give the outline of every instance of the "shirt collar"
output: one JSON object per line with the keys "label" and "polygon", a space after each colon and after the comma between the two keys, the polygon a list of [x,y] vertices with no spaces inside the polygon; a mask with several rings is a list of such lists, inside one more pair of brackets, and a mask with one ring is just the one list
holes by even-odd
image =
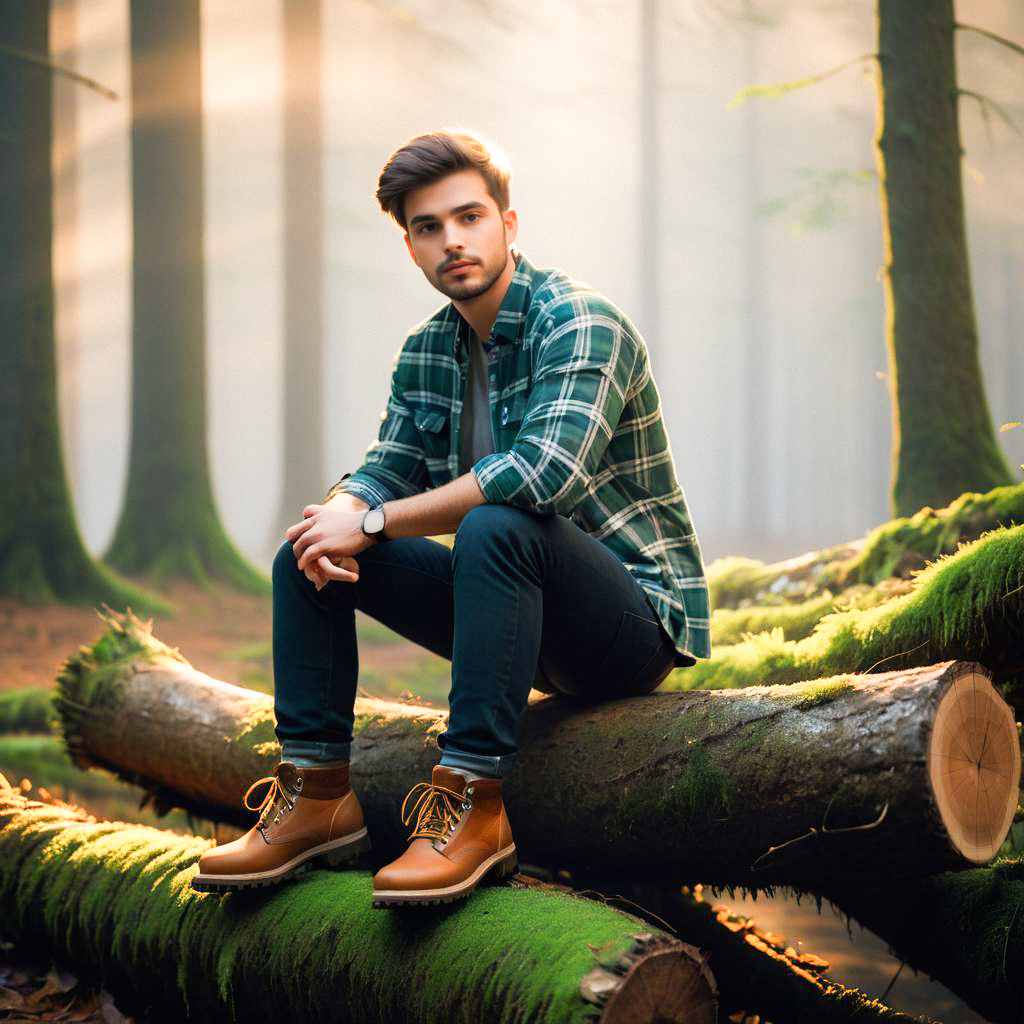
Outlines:
{"label": "shirt collar", "polygon": [[[516,261],[516,269],[505,295],[492,329],[495,342],[500,343],[506,342],[513,343],[520,339],[530,301],[532,281],[535,273],[535,268],[519,250],[513,247],[512,253]],[[457,326],[453,346],[457,352],[462,337],[467,339],[472,329],[451,303],[449,308]]]}

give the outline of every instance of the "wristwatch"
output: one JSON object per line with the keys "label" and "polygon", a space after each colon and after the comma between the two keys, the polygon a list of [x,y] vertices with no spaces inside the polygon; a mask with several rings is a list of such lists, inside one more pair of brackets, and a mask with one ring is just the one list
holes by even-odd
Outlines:
{"label": "wristwatch", "polygon": [[386,541],[390,539],[384,534],[385,520],[385,515],[381,507],[368,509],[361,520],[361,526],[363,533],[379,541]]}

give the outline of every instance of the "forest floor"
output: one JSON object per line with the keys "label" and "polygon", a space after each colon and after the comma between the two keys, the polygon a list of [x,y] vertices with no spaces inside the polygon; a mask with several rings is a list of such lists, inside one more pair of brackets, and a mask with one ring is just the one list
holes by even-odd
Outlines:
{"label": "forest floor", "polygon": [[[849,934],[845,922],[825,903],[819,915],[813,899],[782,895],[755,899],[712,897],[708,891],[704,897],[756,919],[760,926],[785,935],[796,948],[817,954],[830,962],[829,978],[857,987],[908,1013],[928,1015],[946,1024],[984,1024],[984,1019],[974,1013],[944,987],[904,967],[889,954],[884,943],[855,924]],[[245,596],[224,589],[178,586],[165,594],[177,612],[154,620],[153,633],[160,640],[179,649],[195,668],[223,680],[272,694],[271,599]],[[0,690],[34,686],[51,687],[65,659],[81,646],[94,643],[106,627],[94,608],[86,607],[34,606],[0,600]],[[0,1021],[103,1021],[109,1024],[125,1021],[107,993],[74,988],[74,978],[49,964],[16,963],[17,952],[0,944]],[[409,692],[445,707],[451,678],[449,662],[410,643],[360,613],[357,617],[361,693],[393,698]],[[90,812],[102,816],[105,808],[88,805]],[[50,784],[45,779],[32,779],[37,786]]]}

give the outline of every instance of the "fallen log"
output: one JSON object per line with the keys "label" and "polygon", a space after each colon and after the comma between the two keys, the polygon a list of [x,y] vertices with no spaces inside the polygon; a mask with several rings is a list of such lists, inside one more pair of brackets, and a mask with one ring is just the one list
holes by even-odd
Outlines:
{"label": "fallen log", "polygon": [[871,587],[856,584],[836,594],[826,590],[821,594],[796,602],[783,601],[732,608],[713,608],[711,622],[712,650],[742,642],[746,638],[745,634],[757,634],[781,628],[785,640],[798,640],[810,635],[825,616],[834,612],[876,607],[890,599],[910,592],[914,588],[910,581],[899,579],[888,579]]}
{"label": "fallen log", "polygon": [[742,1019],[781,1020],[789,1024],[898,1024],[925,1024],[930,1019],[903,1013],[860,990],[846,986],[828,977],[829,962],[814,954],[796,949],[782,935],[764,928],[725,904],[712,903],[692,891],[618,879],[572,876],[572,885],[588,895],[594,893],[651,921],[656,921],[700,947],[714,964],[722,1017],[742,1014]]}
{"label": "fallen log", "polygon": [[660,686],[663,690],[754,686],[760,682],[786,683],[852,672],[870,672],[883,663],[890,670],[954,659],[984,663],[1011,704],[1024,709],[1024,534],[1024,526],[997,530],[928,566],[916,576],[913,591],[872,608],[825,615],[811,636],[795,642],[783,639],[781,630],[713,651],[711,658],[672,672]]}
{"label": "fallen log", "polygon": [[[505,783],[506,804],[522,860],[534,864],[686,883],[814,886],[823,873],[874,872],[914,875],[986,862],[994,856],[1008,833],[1017,801],[1020,767],[1019,739],[1012,715],[979,665],[951,663],[870,676],[851,675],[800,685],[654,695],[587,706],[555,697],[533,702],[520,725],[521,763]],[[279,760],[271,698],[209,678],[159,642],[144,624],[127,617],[115,621],[96,645],[70,659],[61,675],[56,703],[69,748],[78,763],[94,763],[157,792],[160,801],[238,824],[243,793],[254,780],[270,773]],[[447,715],[436,708],[366,699],[357,701],[352,773],[377,855],[389,858],[404,849],[408,834],[398,814],[408,788],[429,775]]]}
{"label": "fallen log", "polygon": [[1016,484],[981,493],[967,492],[942,509],[924,508],[912,517],[902,517],[880,525],[863,538],[773,563],[735,556],[717,560],[708,567],[707,574],[712,608],[740,607],[773,598],[804,600],[830,590],[833,594],[857,583],[876,584],[891,577],[908,578],[917,570],[941,556],[955,552],[958,545],[980,538],[984,532],[1001,527],[1024,524],[1024,484]]}
{"label": "fallen log", "polygon": [[271,1020],[281,1022],[486,1022],[695,1022],[710,1024],[717,1019],[716,985],[700,951],[637,919],[601,903],[530,885],[484,886],[457,909],[406,915],[374,910],[369,872],[313,870],[269,895],[217,898],[193,892],[189,882],[207,842],[143,826],[94,821],[78,809],[28,800],[0,779],[0,935],[58,958],[141,1006],[174,1007],[194,1020]]}

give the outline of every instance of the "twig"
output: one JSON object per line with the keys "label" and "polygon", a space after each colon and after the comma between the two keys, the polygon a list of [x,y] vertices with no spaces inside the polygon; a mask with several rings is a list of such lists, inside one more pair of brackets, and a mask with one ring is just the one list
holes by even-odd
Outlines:
{"label": "twig", "polygon": [[828,828],[825,822],[829,810],[834,799],[833,797],[826,809],[821,828],[813,827],[806,833],[785,842],[777,846],[772,846],[752,862],[750,871],[759,870],[757,866],[760,861],[781,849],[817,835],[833,835],[841,833],[874,829],[880,825],[886,816],[889,805],[888,800],[884,805],[877,819],[872,822],[856,826],[842,827],[834,829]]}
{"label": "twig", "polygon": [[741,89],[727,102],[727,109],[731,109],[751,98],[761,98],[776,99],[787,93],[819,82],[863,61],[878,58],[876,53],[867,53],[826,71],[800,79],[780,83],[751,85]]}
{"label": "twig", "polygon": [[866,670],[869,673],[879,666],[887,661],[907,655],[912,653],[927,645],[928,641],[926,640],[914,648],[891,655],[879,660]]}
{"label": "twig", "polygon": [[990,39],[1007,47],[1019,55],[1024,57],[1024,47],[1008,39],[989,30],[977,26],[956,22],[953,27],[957,30],[974,32]]}
{"label": "twig", "polygon": [[905,961],[901,961],[898,969],[879,998],[883,1002],[884,1002],[896,981],[900,975],[905,965]]}
{"label": "twig", "polygon": [[111,100],[115,100],[119,98],[117,93],[94,80],[75,71],[56,65],[44,57],[4,45],[0,43],[0,52],[14,58],[43,68],[55,74],[62,75],[90,88]]}

